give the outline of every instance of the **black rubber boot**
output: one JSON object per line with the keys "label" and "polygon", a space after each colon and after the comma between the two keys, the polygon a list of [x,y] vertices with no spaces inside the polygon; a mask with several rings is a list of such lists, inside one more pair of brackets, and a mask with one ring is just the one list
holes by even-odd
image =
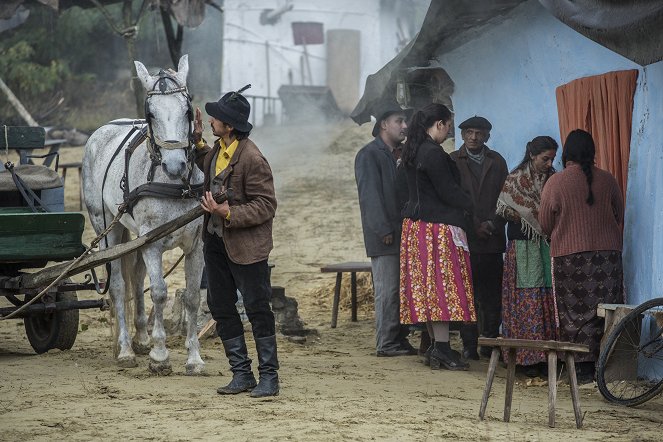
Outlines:
{"label": "black rubber boot", "polygon": [[444,368],[448,370],[469,370],[469,364],[462,362],[455,352],[452,351],[448,342],[436,342],[430,356],[430,365],[431,369],[437,369]]}
{"label": "black rubber boot", "polygon": [[463,357],[466,359],[478,360],[480,359],[479,355],[477,351],[478,341],[478,337],[479,335],[477,325],[476,323],[463,323],[461,327],[460,334],[462,339],[463,345]]}
{"label": "black rubber boot", "polygon": [[233,375],[231,382],[227,386],[217,388],[217,393],[222,394],[236,394],[247,391],[251,391],[256,385],[256,381],[251,369],[251,359],[249,359],[244,334],[237,337],[222,341]]}
{"label": "black rubber boot", "polygon": [[255,338],[257,353],[258,351],[259,368],[259,381],[257,387],[251,391],[251,397],[262,397],[275,396],[279,394],[279,382],[277,370],[279,369],[279,365],[277,355],[277,350],[276,335],[262,338]]}

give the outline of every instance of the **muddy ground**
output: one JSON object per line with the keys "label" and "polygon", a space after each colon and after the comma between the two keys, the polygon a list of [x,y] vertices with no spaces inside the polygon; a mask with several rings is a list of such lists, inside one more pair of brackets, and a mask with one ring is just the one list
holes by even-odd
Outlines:
{"label": "muddy ground", "polygon": [[[335,276],[318,272],[322,265],[340,261],[365,261],[353,172],[354,154],[370,137],[370,127],[357,128],[347,121],[333,126],[257,129],[253,137],[273,166],[279,204],[275,225],[275,248],[269,260],[275,265],[272,284],[283,286],[299,303],[299,312],[307,327],[317,330],[303,345],[279,336],[281,395],[260,401],[245,395],[227,397],[216,395],[215,388],[228,382],[231,376],[218,339],[210,338],[202,340],[202,355],[207,364],[204,377],[184,376],[185,352],[181,336],[168,338],[174,374],[163,378],[149,374],[146,356],[139,357],[139,367],[121,370],[114,364],[108,312],[82,311],[77,341],[71,350],[35,355],[26,338],[21,321],[0,321],[0,440],[455,440],[661,440],[663,401],[659,398],[633,410],[606,403],[593,384],[580,389],[584,428],[577,431],[567,384],[559,385],[556,429],[547,427],[547,387],[542,379],[529,385],[520,376],[515,387],[510,424],[502,422],[505,372],[500,366],[484,422],[477,419],[488,361],[472,362],[470,372],[431,371],[415,357],[375,358],[369,283],[365,277],[360,292],[359,322],[350,322],[346,286],[337,329],[330,329],[331,301]],[[71,171],[66,182],[67,210],[78,211],[78,177]],[[168,279],[170,294],[184,285],[181,268]],[[74,161],[82,155],[82,149],[64,148],[62,161]],[[172,264],[180,254],[169,252],[165,265]],[[94,299],[95,293],[79,293],[81,298]],[[86,240],[94,237],[88,230]]]}

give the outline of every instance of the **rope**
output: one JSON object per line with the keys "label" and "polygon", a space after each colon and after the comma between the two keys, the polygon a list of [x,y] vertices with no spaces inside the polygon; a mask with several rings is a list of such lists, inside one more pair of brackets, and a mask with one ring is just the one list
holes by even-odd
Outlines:
{"label": "rope", "polygon": [[102,233],[97,236],[81,255],[73,261],[67,267],[61,274],[36,296],[8,315],[0,317],[0,321],[14,318],[19,313],[35,302],[43,297],[52,287],[66,276],[70,269],[71,269],[95,248],[99,243],[111,230],[119,221],[121,217],[125,212],[126,210],[123,205],[121,205],[118,213],[107,228]]}

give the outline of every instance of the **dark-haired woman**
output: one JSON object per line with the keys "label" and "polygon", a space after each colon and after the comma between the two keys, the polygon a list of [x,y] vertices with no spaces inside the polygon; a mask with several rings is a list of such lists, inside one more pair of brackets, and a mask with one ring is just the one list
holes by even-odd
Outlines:
{"label": "dark-haired woman", "polygon": [[[553,138],[546,136],[539,136],[527,143],[525,155],[519,165],[508,175],[497,203],[497,213],[508,221],[507,230],[508,242],[505,256],[502,297],[502,333],[505,338],[544,340],[554,340],[556,324],[552,291],[550,252],[547,237],[538,221],[541,193],[546,182],[554,172],[552,165],[558,146]],[[542,351],[519,349],[516,355],[516,364],[524,369],[525,373],[532,378],[544,372],[546,356]]]}
{"label": "dark-haired woman", "polygon": [[543,191],[539,213],[539,221],[545,233],[550,235],[554,292],[557,303],[560,340],[590,345],[590,353],[576,355],[579,382],[589,383],[593,379],[595,362],[598,358],[603,328],[603,319],[595,316],[598,303],[623,303],[622,242],[623,201],[617,182],[611,174],[594,166],[595,146],[592,136],[587,132],[578,129],[571,132],[565,141],[562,159],[565,169],[550,178]]}
{"label": "dark-haired woman", "polygon": [[403,210],[404,217],[400,252],[401,278],[400,284],[401,320],[402,324],[428,323],[433,334],[434,346],[430,354],[430,364],[432,369],[466,370],[469,366],[449,346],[449,321],[476,321],[469,254],[465,229],[466,214],[473,211],[470,197],[460,186],[459,174],[453,161],[439,145],[444,141],[451,126],[451,112],[443,105],[434,103],[424,107],[413,115],[409,125],[408,137],[401,155],[402,167],[407,179],[408,200]]}

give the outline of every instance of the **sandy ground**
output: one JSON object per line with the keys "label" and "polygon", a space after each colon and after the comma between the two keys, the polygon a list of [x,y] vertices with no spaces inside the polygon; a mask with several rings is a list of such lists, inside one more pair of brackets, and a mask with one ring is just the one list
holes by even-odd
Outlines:
{"label": "sandy ground", "polygon": [[[353,173],[354,154],[370,138],[368,125],[359,129],[346,121],[332,127],[285,128],[256,130],[253,137],[273,165],[279,205],[275,227],[275,248],[269,260],[275,265],[272,284],[286,287],[286,294],[297,298],[303,320],[320,334],[301,345],[279,336],[281,395],[260,401],[245,395],[223,397],[216,394],[216,388],[230,380],[230,373],[218,339],[203,339],[202,355],[206,363],[206,376],[188,377],[184,375],[185,352],[182,337],[169,337],[173,375],[160,377],[149,374],[146,355],[139,358],[138,368],[118,369],[113,360],[107,312],[82,311],[77,342],[70,351],[55,351],[35,356],[19,320],[0,322],[0,440],[6,440],[352,440],[661,440],[663,400],[659,398],[633,410],[606,403],[593,385],[583,387],[580,394],[585,428],[576,431],[568,386],[561,384],[558,393],[557,428],[547,427],[547,386],[530,386],[520,377],[514,391],[511,423],[502,422],[505,371],[499,368],[484,422],[477,419],[488,361],[472,362],[470,372],[431,371],[415,357],[375,358],[370,290],[363,288],[358,323],[350,322],[347,307],[340,310],[338,329],[329,328],[334,275],[319,273],[320,265],[349,260],[365,260]],[[76,173],[70,172],[66,182],[67,210],[78,210],[78,183]],[[169,279],[170,294],[184,283],[180,268]],[[72,161],[83,154],[80,149],[63,149],[63,161]],[[175,251],[166,258],[166,266],[174,262],[179,255]],[[97,295],[87,291],[78,295],[91,300]],[[343,305],[348,306],[346,287]],[[94,235],[86,231],[87,241]]]}

